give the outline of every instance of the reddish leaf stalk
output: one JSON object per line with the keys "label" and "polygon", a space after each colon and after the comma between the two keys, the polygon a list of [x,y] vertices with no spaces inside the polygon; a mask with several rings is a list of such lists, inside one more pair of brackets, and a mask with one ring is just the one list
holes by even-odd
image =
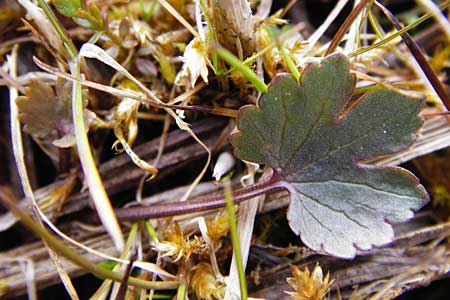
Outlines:
{"label": "reddish leaf stalk", "polygon": [[[198,212],[224,207],[226,206],[226,202],[223,193],[217,194],[209,195],[204,197],[200,197],[191,201],[179,202],[146,206],[137,206],[125,208],[120,208],[115,210],[116,217],[122,222],[127,221],[135,221],[152,218],[159,218]],[[257,196],[274,190],[278,190],[284,188],[281,184],[278,176],[274,175],[269,180],[235,190],[232,194],[234,203],[237,204],[243,201],[248,200]],[[97,222],[96,217],[92,221]]]}
{"label": "reddish leaf stalk", "polygon": [[443,112],[430,113],[424,114],[422,116],[427,119],[435,117],[445,116],[450,115],[450,111],[445,111]]}

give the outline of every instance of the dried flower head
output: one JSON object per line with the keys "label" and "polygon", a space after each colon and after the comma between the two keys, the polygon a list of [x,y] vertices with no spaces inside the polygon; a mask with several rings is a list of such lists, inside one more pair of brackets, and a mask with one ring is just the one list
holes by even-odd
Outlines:
{"label": "dried flower head", "polygon": [[169,258],[169,261],[176,262],[183,258],[187,260],[193,254],[199,254],[205,249],[205,245],[202,239],[195,236],[190,238],[191,234],[184,235],[177,223],[173,223],[167,228],[164,233],[166,240],[157,243],[154,247],[156,251],[161,251],[163,257]]}
{"label": "dried flower head", "polygon": [[308,268],[303,271],[299,270],[296,266],[291,266],[292,274],[293,272],[294,277],[287,278],[287,281],[290,286],[295,289],[295,292],[286,291],[293,299],[298,300],[319,300],[328,299],[327,295],[334,280],[329,280],[329,274],[328,272],[324,279],[322,269],[317,263],[311,274]]}
{"label": "dried flower head", "polygon": [[222,212],[216,215],[213,219],[206,222],[208,231],[208,235],[211,240],[213,241],[217,241],[224,237],[228,234],[229,228],[228,215],[226,211],[222,211]]}
{"label": "dried flower head", "polygon": [[224,299],[225,286],[216,279],[213,273],[212,268],[209,262],[199,262],[194,268],[194,272],[193,276],[191,280],[191,285],[196,295],[197,299],[213,300],[214,299]]}
{"label": "dried flower head", "polygon": [[199,38],[194,38],[186,47],[183,58],[182,59],[184,63],[180,72],[179,72],[175,81],[177,85],[188,86],[194,87],[196,82],[200,76],[204,82],[208,84],[208,70],[207,51],[205,43]]}

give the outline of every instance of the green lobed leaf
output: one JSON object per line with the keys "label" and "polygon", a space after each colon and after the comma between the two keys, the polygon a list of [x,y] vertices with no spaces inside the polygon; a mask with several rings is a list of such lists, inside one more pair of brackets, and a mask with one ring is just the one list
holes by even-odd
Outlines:
{"label": "green lobed leaf", "polygon": [[235,148],[235,155],[243,160],[269,165],[274,169],[280,184],[289,190],[291,199],[287,217],[292,230],[301,237],[302,241],[311,249],[344,258],[355,257],[357,249],[365,250],[391,242],[394,235],[391,224],[407,220],[428,201],[428,195],[413,174],[399,167],[380,167],[364,164],[362,160],[406,149],[415,139],[415,133],[422,124],[422,120],[418,115],[423,101],[384,89],[367,93],[355,101],[350,101],[356,81],[350,73],[349,63],[345,55],[335,54],[327,57],[319,64],[311,64],[304,70],[299,85],[291,75],[278,76],[256,106],[241,107],[238,118],[238,132],[232,135],[231,142]]}

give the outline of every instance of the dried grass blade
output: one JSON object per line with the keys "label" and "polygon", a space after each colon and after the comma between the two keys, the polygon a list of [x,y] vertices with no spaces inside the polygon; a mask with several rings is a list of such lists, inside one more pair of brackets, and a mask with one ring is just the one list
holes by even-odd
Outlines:
{"label": "dried grass blade", "polygon": [[[46,229],[44,227],[40,226],[12,200],[13,196],[6,188],[0,188],[0,203],[12,211],[21,221],[26,227],[41,237],[45,241],[53,246],[55,250],[61,253],[70,260],[87,271],[95,275],[100,278],[104,279],[108,278],[120,282],[122,279],[122,274],[111,271],[98,265],[95,265],[85,258],[69,248]],[[180,283],[176,281],[167,281],[151,282],[134,277],[130,277],[129,280],[130,285],[147,289],[163,289],[163,290],[176,288]]]}
{"label": "dried grass blade", "polygon": [[[24,153],[21,129],[21,127],[18,115],[19,114],[16,102],[18,95],[18,90],[11,86],[9,90],[10,100],[10,124],[12,144],[14,158],[15,160],[24,194],[27,201],[32,210],[35,219],[42,226],[41,220],[39,216],[42,214],[36,201],[29,179],[27,170],[24,159]],[[50,256],[58,272],[59,276],[72,300],[73,299],[79,299],[76,291],[67,273],[63,268],[59,259],[59,257],[49,245],[44,242]],[[16,69],[17,61],[18,45],[13,48],[12,54],[7,61],[12,79],[15,79],[17,73]]]}
{"label": "dried grass blade", "polygon": [[[116,247],[120,252],[124,246],[124,241],[121,229],[113,210],[109,199],[104,187],[97,168],[93,158],[88,139],[84,122],[82,103],[82,96],[81,85],[78,83],[74,83],[72,90],[72,110],[78,154],[88,187],[98,214],[106,230],[112,238]],[[72,75],[80,76],[80,67],[78,59],[69,63]]]}
{"label": "dried grass blade", "polygon": [[[417,62],[420,66],[426,75],[436,93],[439,97],[447,109],[450,110],[450,98],[441,82],[428,61],[425,56],[423,52],[417,44],[411,37],[408,32],[405,32],[400,35]],[[388,19],[394,26],[399,31],[403,29],[404,27],[392,13],[382,5],[375,0],[375,4],[381,9]]]}
{"label": "dried grass blade", "polygon": [[176,19],[188,30],[189,30],[194,37],[196,37],[199,35],[198,33],[190,24],[168,1],[164,0],[158,0],[158,1],[160,4],[162,6]]}
{"label": "dried grass blade", "polygon": [[204,167],[197,177],[196,177],[191,186],[183,197],[180,201],[183,201],[187,199],[192,191],[199,182],[207,170],[211,160],[211,152],[207,146],[201,141],[189,127],[189,125],[185,122],[171,109],[165,107],[165,103],[155,96],[153,92],[148,89],[139,81],[134,77],[123,67],[107,54],[104,50],[93,44],[85,43],[80,50],[80,56],[94,58],[99,60],[113,68],[131,80],[140,88],[151,98],[158,107],[164,107],[167,113],[174,118],[179,128],[186,131],[204,148],[208,155],[207,160]]}
{"label": "dried grass blade", "polygon": [[98,60],[111,67],[129,79],[134,83],[141,89],[157,104],[164,104],[154,93],[149,90],[138,80],[133,76],[121,65],[116,61],[105,51],[101,48],[93,44],[85,43],[81,48],[79,52],[79,56],[82,57],[93,58]]}
{"label": "dried grass blade", "polygon": [[346,4],[347,4],[348,0],[339,0],[339,2],[338,2],[322,24],[317,29],[308,39],[308,44],[302,51],[302,52],[305,56],[310,54],[309,53],[313,48],[317,42],[322,36],[342,10]]}
{"label": "dried grass blade", "polygon": [[132,160],[134,164],[146,172],[150,173],[151,175],[150,179],[153,179],[158,173],[158,169],[144,160],[143,160],[133,151],[125,138],[121,129],[120,130],[120,126],[115,126],[114,131],[115,135],[120,143],[127,154]]}
{"label": "dried grass blade", "polygon": [[416,2],[424,8],[425,10],[430,12],[436,20],[437,22],[440,26],[447,37],[447,41],[450,42],[450,23],[448,19],[443,15],[440,9],[433,1],[429,0],[417,0]]}

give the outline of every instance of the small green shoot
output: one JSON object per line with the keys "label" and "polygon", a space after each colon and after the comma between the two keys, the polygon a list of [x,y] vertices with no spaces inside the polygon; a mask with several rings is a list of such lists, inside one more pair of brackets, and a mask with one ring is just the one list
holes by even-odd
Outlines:
{"label": "small green shoot", "polygon": [[252,70],[229,51],[223,48],[217,48],[216,51],[218,54],[224,61],[237,70],[251,83],[252,83],[259,92],[264,93],[267,91],[267,86]]}
{"label": "small green shoot", "polygon": [[177,300],[185,300],[187,295],[186,294],[186,285],[185,283],[181,283],[178,287],[177,292]]}
{"label": "small green shoot", "polygon": [[281,53],[284,61],[288,69],[297,81],[301,80],[300,79],[300,73],[294,62],[288,54],[287,54],[285,49],[281,46],[280,45],[279,50]]}
{"label": "small green shoot", "polygon": [[82,5],[80,0],[53,0],[53,4],[58,11],[59,12],[65,16],[70,17],[74,17],[78,11],[82,8]]}
{"label": "small green shoot", "polygon": [[148,220],[144,222],[145,226],[146,229],[148,234],[152,241],[157,242],[155,243],[159,242],[159,241],[156,230],[155,229],[151,224]]}

